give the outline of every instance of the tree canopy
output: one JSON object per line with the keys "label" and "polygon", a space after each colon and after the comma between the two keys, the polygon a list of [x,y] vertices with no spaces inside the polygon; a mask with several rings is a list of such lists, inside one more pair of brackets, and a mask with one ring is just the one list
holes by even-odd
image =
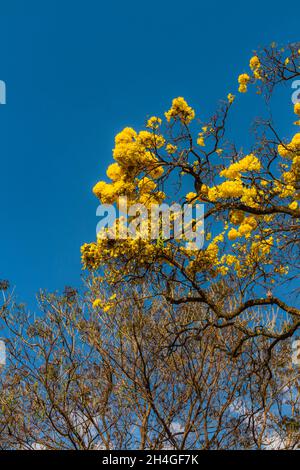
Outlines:
{"label": "tree canopy", "polygon": [[[108,310],[117,302],[122,302],[122,298],[114,299],[114,286],[127,282],[137,283],[147,278],[151,283],[154,295],[162,296],[172,304],[193,303],[205,306],[210,310],[210,321],[220,324],[235,323],[248,336],[262,334],[277,341],[293,334],[300,324],[300,313],[295,292],[298,277],[300,197],[300,135],[299,130],[300,102],[294,104],[295,121],[290,124],[296,127],[291,139],[280,136],[271,118],[258,120],[255,125],[254,144],[246,152],[227,138],[228,120],[237,99],[242,100],[245,93],[256,89],[268,107],[275,88],[300,76],[300,44],[293,44],[284,49],[273,44],[269,47],[255,52],[249,63],[249,70],[238,77],[239,99],[230,93],[211,117],[203,123],[195,110],[181,97],[175,98],[163,119],[154,115],[147,120],[145,129],[138,131],[126,126],[115,138],[113,153],[114,162],[107,169],[108,182],[100,181],[93,187],[93,192],[102,204],[118,204],[119,198],[126,196],[129,207],[140,203],[148,209],[154,204],[204,204],[205,211],[204,220],[199,224],[196,217],[193,222],[193,230],[202,232],[206,242],[201,249],[183,238],[179,239],[172,235],[154,240],[149,236],[149,219],[141,224],[138,236],[123,237],[123,215],[117,218],[114,226],[106,229],[106,238],[101,231],[96,241],[84,244],[81,249],[83,266],[94,273],[96,283],[105,278],[113,292],[110,299],[94,298],[94,308]],[[267,329],[264,320],[275,305],[280,313],[277,323]],[[262,313],[260,321],[254,325],[252,320],[257,311]],[[175,223],[177,215],[175,211],[172,216]],[[116,237],[110,236],[113,229]],[[245,135],[246,147],[249,139]]]}

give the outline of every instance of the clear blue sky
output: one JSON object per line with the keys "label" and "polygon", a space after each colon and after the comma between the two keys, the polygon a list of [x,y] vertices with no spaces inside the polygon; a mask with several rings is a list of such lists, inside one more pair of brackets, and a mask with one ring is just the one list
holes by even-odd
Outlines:
{"label": "clear blue sky", "polygon": [[212,111],[218,100],[235,90],[236,76],[246,68],[252,50],[273,41],[284,43],[299,40],[299,12],[295,3],[284,5],[272,1],[231,2],[171,1],[99,1],[54,0],[32,1],[0,0],[0,36],[1,48],[0,77],[7,84],[7,104],[0,107],[1,138],[0,143],[1,168],[0,177],[1,209],[0,278],[9,279],[16,288],[20,299],[30,303],[38,288],[61,289],[66,285],[80,286],[80,245],[86,241],[92,241],[95,236],[97,202],[91,192],[92,185],[105,176],[105,168],[110,161],[114,135],[126,125],[141,127],[147,114],[162,114],[174,96],[184,96],[200,113]]}

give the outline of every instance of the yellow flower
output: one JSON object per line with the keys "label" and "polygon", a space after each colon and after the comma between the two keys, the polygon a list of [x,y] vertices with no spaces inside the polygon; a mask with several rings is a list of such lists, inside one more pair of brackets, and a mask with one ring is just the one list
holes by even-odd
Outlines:
{"label": "yellow flower", "polygon": [[99,181],[93,188],[93,192],[97,198],[98,197],[103,203],[112,203],[114,200],[115,196],[115,192],[113,184],[109,184],[103,181]]}
{"label": "yellow flower", "polygon": [[108,304],[103,307],[103,311],[105,312],[109,311],[112,307],[112,305],[110,304]]}
{"label": "yellow flower", "polygon": [[228,232],[228,236],[229,240],[233,241],[234,240],[239,237],[239,232],[234,228],[233,228]]}
{"label": "yellow flower", "polygon": [[175,145],[173,145],[169,143],[168,145],[167,143],[166,150],[167,152],[172,155],[173,154],[177,151],[177,146]]}
{"label": "yellow flower", "polygon": [[92,305],[94,309],[95,308],[96,310],[96,308],[101,307],[102,303],[102,301],[98,298],[94,300]]}
{"label": "yellow flower", "polygon": [[250,60],[250,63],[249,63],[251,70],[254,70],[260,67],[260,62],[258,57],[257,56],[253,56]]}
{"label": "yellow flower", "polygon": [[144,177],[139,181],[138,186],[139,188],[142,193],[149,193],[153,191],[156,187],[157,186],[155,182],[149,178],[148,177]]}
{"label": "yellow flower", "polygon": [[240,74],[238,78],[238,83],[240,84],[247,85],[250,80],[250,76],[246,73],[242,74]]}
{"label": "yellow flower", "polygon": [[239,161],[232,164],[226,169],[225,169],[220,172],[220,176],[223,176],[229,179],[235,179],[240,176],[240,172],[241,173],[249,171],[259,171],[261,167],[260,161],[259,161],[257,157],[252,154],[249,154]]}
{"label": "yellow flower", "polygon": [[278,147],[278,151],[279,155],[283,157],[284,158],[288,158],[290,155],[293,149],[289,147],[286,145],[279,144]]}
{"label": "yellow flower", "polygon": [[298,208],[298,204],[297,201],[293,201],[290,205],[289,203],[289,208],[292,210],[296,210]]}
{"label": "yellow flower", "polygon": [[229,268],[225,266],[222,266],[219,268],[218,269],[221,275],[225,276],[228,272]]}
{"label": "yellow flower", "polygon": [[294,108],[294,113],[300,116],[300,102],[296,102],[298,103],[295,103]]}
{"label": "yellow flower", "polygon": [[300,149],[300,133],[298,133],[294,135],[292,139],[291,143],[294,147],[296,150]]}
{"label": "yellow flower", "polygon": [[188,192],[190,193],[186,194],[186,198],[187,202],[189,202],[197,197],[197,194],[194,192]]}
{"label": "yellow flower", "polygon": [[165,139],[160,135],[154,134],[148,131],[140,131],[137,138],[137,143],[144,147],[149,148],[160,148],[164,145],[165,141]]}
{"label": "yellow flower", "polygon": [[86,243],[81,247],[82,263],[84,268],[92,269],[96,269],[99,267],[100,263],[100,253],[98,245],[95,243]]}
{"label": "yellow flower", "polygon": [[208,197],[211,201],[215,201],[219,198],[223,198],[227,199],[231,198],[240,197],[243,195],[244,188],[242,183],[240,179],[236,179],[238,180],[224,182],[217,186],[208,189]]}
{"label": "yellow flower", "polygon": [[242,93],[246,93],[247,91],[247,87],[248,86],[244,85],[241,84],[238,89],[239,92]]}
{"label": "yellow flower", "polygon": [[245,73],[240,75],[239,75],[238,79],[239,87],[239,92],[243,93],[247,92],[247,84],[249,83],[250,79],[249,75]]}
{"label": "yellow flower", "polygon": [[197,140],[197,144],[200,146],[205,146],[204,138],[203,137],[201,133],[200,133],[198,138]]}
{"label": "yellow flower", "polygon": [[126,127],[121,132],[116,135],[115,139],[115,143],[118,144],[123,143],[127,143],[131,142],[136,138],[137,134],[132,128]]}
{"label": "yellow flower", "polygon": [[233,102],[235,98],[236,97],[232,94],[230,92],[227,96],[228,101],[230,104],[233,103]]}
{"label": "yellow flower", "polygon": [[253,230],[253,228],[250,224],[246,223],[244,223],[239,227],[238,231],[240,235],[245,235],[249,233]]}
{"label": "yellow flower", "polygon": [[155,130],[156,129],[161,125],[162,121],[161,119],[155,116],[154,116],[149,119],[148,119],[147,123],[147,127]]}
{"label": "yellow flower", "polygon": [[109,166],[106,173],[109,178],[114,181],[115,181],[119,180],[122,176],[122,170],[118,163],[114,163],[110,165]]}
{"label": "yellow flower", "polygon": [[244,212],[237,210],[234,211],[232,211],[229,216],[230,220],[230,222],[236,225],[241,224],[245,217]]}
{"label": "yellow flower", "polygon": [[226,264],[231,265],[235,264],[237,260],[235,256],[228,254],[230,255],[226,255],[222,258],[225,260]]}

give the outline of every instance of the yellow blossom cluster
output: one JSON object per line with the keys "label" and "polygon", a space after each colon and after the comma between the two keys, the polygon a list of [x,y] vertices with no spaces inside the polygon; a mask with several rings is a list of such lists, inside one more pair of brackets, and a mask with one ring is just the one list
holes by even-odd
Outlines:
{"label": "yellow blossom cluster", "polygon": [[108,300],[104,299],[97,298],[93,301],[92,305],[94,309],[101,309],[104,311],[102,312],[107,312],[112,309],[115,304],[114,300],[116,299],[116,294],[111,295]]}
{"label": "yellow blossom cluster", "polygon": [[204,147],[205,145],[205,141],[203,135],[203,133],[199,133],[197,140],[197,144],[200,146]]}
{"label": "yellow blossom cluster", "polygon": [[292,210],[297,210],[298,208],[298,202],[296,201],[292,201],[294,202],[290,203],[288,207]]}
{"label": "yellow blossom cluster", "polygon": [[124,170],[127,173],[133,174],[148,170],[152,177],[160,177],[164,169],[159,164],[155,154],[155,150],[163,146],[165,141],[163,137],[159,135],[146,131],[141,131],[138,135],[132,128],[126,128],[115,137],[115,147],[113,150],[113,156],[114,158]]}
{"label": "yellow blossom cluster", "polygon": [[190,192],[186,194],[186,198],[187,202],[189,202],[193,200],[197,197],[197,194],[194,192]]}
{"label": "yellow blossom cluster", "polygon": [[[218,235],[212,240],[209,244],[206,249],[201,250],[197,251],[192,251],[192,254],[195,254],[195,258],[191,260],[188,266],[187,271],[189,274],[194,275],[198,272],[209,271],[211,277],[215,277],[218,273],[224,275],[227,273],[227,269],[222,264],[219,258],[219,243],[222,243],[224,240],[224,232],[222,232]],[[188,253],[188,249],[184,251]]]}
{"label": "yellow blossom cluster", "polygon": [[251,186],[249,187],[245,186],[240,178],[236,178],[238,179],[226,181],[214,187],[208,188],[207,196],[210,202],[215,202],[224,199],[239,198],[240,202],[250,207],[258,207],[258,194],[257,190],[255,186]]}
{"label": "yellow blossom cluster", "polygon": [[237,210],[233,210],[235,211],[231,211],[229,215],[230,222],[235,225],[239,225],[243,221],[245,217],[245,213],[243,211]]}
{"label": "yellow blossom cluster", "polygon": [[165,113],[165,117],[169,123],[172,118],[175,119],[179,119],[182,123],[187,124],[189,124],[191,120],[193,120],[195,116],[195,112],[187,103],[183,97],[180,97],[173,99],[171,108]]}
{"label": "yellow blossom cluster", "polygon": [[245,236],[247,238],[249,237],[252,231],[256,229],[257,225],[257,221],[254,216],[243,217],[238,214],[234,214],[233,219],[235,224],[240,224],[238,229],[234,228],[231,228],[228,233],[228,236],[229,240],[235,240],[236,238]]}
{"label": "yellow blossom cluster", "polygon": [[300,102],[296,102],[298,103],[295,103],[294,108],[294,113],[298,115],[299,117],[300,115]]}
{"label": "yellow blossom cluster", "polygon": [[83,267],[92,270],[98,269],[101,260],[100,255],[101,255],[98,244],[96,243],[86,243],[81,247],[81,251]]}
{"label": "yellow blossom cluster", "polygon": [[[113,152],[114,162],[107,169],[107,175],[111,182],[99,181],[93,189],[96,196],[104,203],[115,203],[119,195],[127,195],[131,204],[142,203],[149,209],[153,203],[161,203],[166,198],[165,181],[174,168],[181,174],[195,177],[194,185],[185,197],[185,202],[203,201],[207,204],[212,222],[207,238],[208,246],[203,249],[194,248],[192,242],[184,248],[182,243],[172,239],[158,241],[149,239],[149,220],[141,224],[139,237],[126,238],[98,237],[97,242],[83,245],[81,249],[83,266],[91,270],[109,266],[109,275],[115,280],[117,276],[124,276],[144,267],[148,268],[151,264],[168,263],[173,267],[182,266],[182,271],[187,265],[187,274],[193,277],[226,275],[231,272],[242,278],[254,270],[261,262],[278,274],[286,274],[286,268],[278,264],[270,267],[274,244],[270,231],[275,215],[270,215],[269,206],[280,204],[284,207],[284,215],[298,217],[298,212],[292,215],[290,211],[298,211],[297,197],[300,179],[300,133],[296,134],[288,144],[281,143],[278,147],[278,154],[285,159],[279,163],[273,179],[267,163],[268,156],[258,150],[259,159],[253,152],[241,157],[224,168],[222,159],[227,158],[227,143],[217,141],[214,148],[210,149],[210,142],[215,135],[216,125],[210,122],[197,133],[197,145],[206,148],[200,149],[193,145],[194,140],[185,138],[185,128],[180,127],[181,134],[177,139],[163,136],[160,118],[154,116],[147,120],[147,129],[137,132],[128,126],[116,135]],[[164,114],[168,123],[173,119],[187,126],[195,116],[195,112],[181,96],[173,100],[170,110]],[[239,78],[240,91],[244,92],[252,78],[259,78],[261,65],[258,57],[254,55],[249,62],[254,75],[242,74]],[[106,301],[95,299],[93,307],[109,310],[113,299]],[[214,221],[221,226],[221,233],[212,239],[212,234],[215,230]],[[213,155],[209,161],[209,170],[205,171],[205,155]],[[295,113],[300,116],[300,104],[294,107]],[[233,102],[234,96],[230,93],[227,98],[229,103]],[[117,233],[122,222],[119,218],[116,222]],[[188,139],[190,147],[184,150],[184,144]],[[165,178],[160,180],[165,166]],[[179,262],[176,257],[179,252],[182,257]]]}
{"label": "yellow blossom cluster", "polygon": [[[120,195],[126,195],[133,200],[136,194],[138,180],[136,177],[141,173],[146,173],[152,178],[159,178],[163,173],[163,169],[154,152],[165,144],[165,140],[161,135],[147,131],[142,131],[138,133],[131,128],[127,127],[116,136],[115,141],[115,147],[113,151],[113,155],[116,162],[110,165],[107,170],[107,176],[112,180],[112,184],[100,180],[94,187],[92,192],[104,203],[114,203]],[[155,126],[155,123],[159,123],[158,118],[151,118],[149,126]],[[160,194],[158,199],[161,200],[163,194]],[[156,184],[152,184],[153,189]]]}
{"label": "yellow blossom cluster", "polygon": [[278,194],[280,198],[284,198],[292,196],[296,196],[299,183],[300,179],[300,133],[296,133],[293,137],[291,141],[287,144],[278,144],[278,151],[279,155],[286,159],[290,161],[290,167],[287,165],[282,165],[282,167],[287,167],[289,170],[282,172],[282,180],[276,180],[274,184],[274,191]]}
{"label": "yellow blossom cluster", "polygon": [[158,129],[162,122],[162,121],[159,117],[153,116],[152,117],[148,119],[147,123],[147,127],[154,130]]}
{"label": "yellow blossom cluster", "polygon": [[177,149],[177,146],[169,143],[166,146],[166,150],[168,154],[173,155],[175,152],[176,154]]}
{"label": "yellow blossom cluster", "polygon": [[249,154],[237,162],[236,162],[232,164],[227,168],[221,171],[220,176],[224,176],[224,177],[229,179],[234,180],[241,176],[241,173],[244,173],[250,171],[260,171],[261,167],[261,163],[260,162],[256,156],[252,154]]}
{"label": "yellow blossom cluster", "polygon": [[249,66],[253,72],[253,74],[254,78],[258,79],[262,79],[261,78],[260,70],[261,66],[259,58],[255,55],[250,60]]}
{"label": "yellow blossom cluster", "polygon": [[295,155],[299,155],[300,153],[300,133],[296,133],[293,137],[290,143],[286,144],[279,144],[278,149],[278,151],[279,155],[285,158],[292,159]]}
{"label": "yellow blossom cluster", "polygon": [[[262,80],[261,69],[261,63],[259,58],[256,54],[250,59],[249,66],[253,74],[253,78],[256,80]],[[246,93],[247,91],[247,86],[250,81],[251,81],[251,77],[246,73],[244,73],[239,75],[238,80],[239,86],[238,91],[241,93]]]}
{"label": "yellow blossom cluster", "polygon": [[244,187],[242,182],[240,179],[238,179],[231,181],[226,181],[217,186],[208,189],[208,197],[210,201],[214,202],[220,199],[225,198],[223,199],[236,198],[240,197],[243,195]]}
{"label": "yellow blossom cluster", "polygon": [[243,93],[247,92],[247,86],[250,80],[250,76],[246,73],[242,73],[244,74],[240,74],[238,78],[239,88],[239,92]]}
{"label": "yellow blossom cluster", "polygon": [[120,195],[133,193],[135,188],[135,184],[123,178],[110,184],[103,181],[99,181],[93,188],[93,192],[98,199],[103,203],[107,203],[110,204],[116,201],[116,200]]}
{"label": "yellow blossom cluster", "polygon": [[[157,244],[142,238],[137,237],[135,238],[129,238],[112,240],[108,238],[99,238],[97,243],[85,244],[81,247],[82,262],[84,269],[95,270],[99,268],[99,266],[112,264],[114,260],[121,260],[125,257],[130,260],[122,270],[121,275],[125,275],[126,273],[130,273],[134,265],[144,265],[154,262],[161,250],[161,247]],[[111,275],[121,273],[117,267],[115,274],[111,265]]]}
{"label": "yellow blossom cluster", "polygon": [[123,174],[122,169],[118,163],[114,163],[110,165],[109,166],[106,173],[107,173],[108,178],[109,178],[113,181],[117,181],[121,179],[123,176]]}

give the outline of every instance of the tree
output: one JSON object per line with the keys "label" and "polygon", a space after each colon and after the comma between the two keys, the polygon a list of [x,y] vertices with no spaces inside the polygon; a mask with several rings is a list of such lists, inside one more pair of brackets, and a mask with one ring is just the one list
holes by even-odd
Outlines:
{"label": "tree", "polygon": [[[241,332],[229,328],[215,329],[199,319],[199,306],[187,302],[176,307],[168,302],[155,299],[151,302],[142,300],[151,294],[145,283],[127,292],[127,300],[119,307],[116,303],[109,312],[96,311],[91,306],[91,299],[95,293],[95,286],[83,296],[69,289],[62,295],[40,293],[40,311],[38,315],[31,315],[9,297],[1,308],[1,317],[7,333],[7,367],[1,374],[0,393],[1,411],[0,415],[1,449],[205,449],[296,448],[299,442],[299,373],[291,366],[291,348],[288,341],[280,343],[273,358],[267,364],[263,353],[265,338],[258,338],[246,344],[241,354],[234,359],[227,353],[242,336]],[[196,336],[190,334],[196,328],[202,332]],[[107,293],[97,291],[103,297]]]}
{"label": "tree", "polygon": [[[195,112],[182,97],[174,99],[170,110],[165,113],[166,122],[155,116],[147,119],[147,129],[139,132],[127,127],[117,136],[113,153],[115,161],[106,171],[111,183],[100,181],[93,190],[108,212],[117,205],[121,210],[125,197],[129,210],[130,233],[127,237],[124,212],[98,233],[97,241],[82,246],[83,267],[88,268],[85,291],[81,293],[67,287],[63,294],[39,293],[39,312],[31,315],[24,306],[16,304],[5,281],[0,289],[6,291],[1,309],[1,321],[5,332],[7,352],[7,366],[0,374],[1,434],[0,446],[4,449],[166,449],[241,449],[298,448],[300,439],[299,370],[292,363],[291,338],[300,326],[300,311],[297,305],[298,255],[300,148],[300,133],[285,141],[269,118],[256,122],[253,146],[245,153],[227,140],[226,131],[235,97],[230,93],[215,114],[204,122],[197,121]],[[244,93],[254,84],[269,104],[276,86],[300,76],[300,43],[282,50],[273,45],[256,53],[250,60],[250,72],[238,76],[239,92]],[[178,237],[175,228],[183,216],[178,203],[205,204],[205,224],[194,215],[182,237]],[[153,205],[172,205],[170,234],[165,230],[163,214],[151,212]],[[203,248],[198,245],[198,233],[207,239]],[[137,207],[142,215],[147,209],[150,218],[134,216]],[[296,115],[300,115],[300,103],[293,107]],[[153,238],[152,222],[156,224]]]}
{"label": "tree", "polygon": [[[95,242],[84,244],[81,249],[83,266],[95,274],[98,283],[102,277],[109,283],[113,297],[115,286],[128,282],[138,283],[147,279],[152,287],[152,293],[175,305],[191,303],[200,306],[199,319],[204,306],[210,310],[212,322],[221,325],[233,324],[244,331],[245,339],[263,335],[270,340],[268,346],[271,350],[281,340],[293,335],[300,325],[300,311],[295,293],[299,271],[298,261],[299,255],[300,133],[296,132],[291,139],[281,138],[271,118],[256,122],[253,146],[246,153],[227,140],[226,133],[235,96],[231,92],[212,117],[203,122],[196,120],[196,113],[182,97],[174,99],[171,108],[165,114],[165,123],[156,115],[147,120],[146,129],[139,132],[127,127],[116,136],[113,157],[115,161],[106,170],[111,182],[99,181],[92,190],[103,204],[120,204],[120,197],[126,197],[130,209],[138,203],[149,209],[155,204],[168,203],[203,203],[205,207],[205,230],[194,218],[192,226],[195,231],[202,232],[206,238],[205,246],[201,249],[183,238],[177,239],[172,231],[166,238],[159,224],[157,240],[149,237],[151,218],[140,223],[138,236],[124,237],[124,215],[120,215],[113,225],[99,232],[99,236]],[[300,42],[284,49],[273,46],[259,51],[251,58],[249,73],[242,73],[238,78],[239,92],[243,94],[255,84],[258,92],[265,97],[265,102],[269,103],[277,86],[300,77]],[[95,307],[109,310],[114,302],[113,298],[106,301],[95,298]],[[276,320],[271,326],[266,319],[275,306],[280,310]],[[300,102],[294,105],[294,113],[300,117]],[[182,216],[174,211],[173,220]],[[253,323],[253,315],[258,322]],[[123,295],[117,301],[122,302]]]}

